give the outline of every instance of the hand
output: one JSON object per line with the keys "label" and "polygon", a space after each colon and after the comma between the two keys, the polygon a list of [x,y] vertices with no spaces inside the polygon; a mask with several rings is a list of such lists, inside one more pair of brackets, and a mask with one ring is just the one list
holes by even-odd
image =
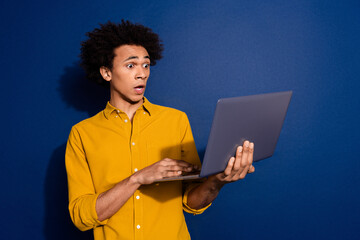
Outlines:
{"label": "hand", "polygon": [[158,180],[169,177],[175,177],[180,175],[184,172],[191,172],[200,168],[197,166],[181,160],[177,160],[166,158],[159,161],[133,174],[133,176],[136,182],[142,185],[145,184],[150,184]]}
{"label": "hand", "polygon": [[253,161],[254,144],[253,142],[245,141],[243,145],[237,148],[236,157],[232,157],[228,162],[228,164],[224,172],[214,175],[214,178],[218,181],[224,184],[229,182],[233,182],[238,180],[240,179],[244,179],[248,172],[249,173],[253,173],[255,170],[254,166],[252,165]]}

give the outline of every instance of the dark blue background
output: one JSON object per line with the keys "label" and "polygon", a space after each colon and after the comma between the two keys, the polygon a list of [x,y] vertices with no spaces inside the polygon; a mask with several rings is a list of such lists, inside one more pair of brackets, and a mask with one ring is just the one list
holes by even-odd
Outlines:
{"label": "dark blue background", "polygon": [[193,239],[360,239],[360,211],[359,115],[360,103],[358,95],[360,88],[360,1],[256,1],[223,0],[191,1],[13,1],[0,2],[1,38],[0,42],[2,83],[0,96],[1,108],[1,189],[1,239],[89,239],[91,232],[81,233],[71,224],[67,209],[67,191],[64,158],[65,145],[71,126],[99,111],[106,105],[107,92],[83,79],[83,71],[77,66],[80,42],[85,39],[85,33],[108,20],[118,22],[123,18],[149,26],[162,37],[165,45],[164,58],[152,70],[146,95],[151,102],[180,109],[188,113],[199,152],[204,152],[217,98],[287,90],[293,90],[294,94],[275,154],[272,158],[255,164],[256,172],[244,180],[225,187],[210,209],[200,216],[186,215],[189,229]]}

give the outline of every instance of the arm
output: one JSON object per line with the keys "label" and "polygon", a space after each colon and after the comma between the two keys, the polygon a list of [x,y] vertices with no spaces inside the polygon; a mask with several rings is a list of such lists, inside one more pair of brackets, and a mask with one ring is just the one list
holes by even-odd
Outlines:
{"label": "arm", "polygon": [[66,149],[65,160],[68,184],[69,206],[68,206],[71,219],[76,227],[83,231],[93,228],[100,225],[106,224],[106,222],[99,222],[95,209],[96,200],[98,196],[94,188],[91,175],[80,135],[76,127],[73,127],[70,133]]}
{"label": "arm", "polygon": [[236,157],[231,157],[224,172],[211,176],[205,181],[200,185],[189,192],[187,202],[188,206],[195,209],[199,209],[204,207],[210,204],[216,198],[220,191],[223,186],[228,183],[236,181],[240,179],[244,179],[247,173],[251,173],[255,171],[255,169],[252,165],[253,159],[254,143],[250,143],[249,141],[245,141],[243,145],[237,148]]}
{"label": "arm", "polygon": [[96,201],[96,212],[98,216],[99,221],[103,221],[109,218],[117,212],[126,202],[134,193],[141,185],[135,178],[134,175],[129,177],[118,183],[112,188],[107,191],[100,194],[99,195]]}
{"label": "arm", "polygon": [[141,185],[151,184],[157,180],[167,177],[172,177],[181,175],[182,171],[190,172],[194,169],[192,165],[184,161],[166,158],[149,166],[135,173],[129,177],[115,185],[114,187],[109,190],[105,192],[100,194],[96,202],[96,210],[99,220],[102,221],[109,218],[117,212],[126,202],[134,193]]}

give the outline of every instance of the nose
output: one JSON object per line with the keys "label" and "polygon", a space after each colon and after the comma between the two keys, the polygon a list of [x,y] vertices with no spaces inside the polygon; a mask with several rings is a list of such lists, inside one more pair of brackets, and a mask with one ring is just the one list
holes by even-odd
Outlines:
{"label": "nose", "polygon": [[148,74],[148,70],[141,67],[139,67],[136,73],[136,79],[143,80],[145,80],[147,78]]}

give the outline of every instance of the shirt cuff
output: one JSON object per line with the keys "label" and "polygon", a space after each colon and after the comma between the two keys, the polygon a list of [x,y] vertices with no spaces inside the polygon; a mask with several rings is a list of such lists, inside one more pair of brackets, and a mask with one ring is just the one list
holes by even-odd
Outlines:
{"label": "shirt cuff", "polygon": [[188,187],[187,188],[183,196],[183,210],[188,213],[190,213],[196,215],[203,213],[207,208],[211,206],[212,203],[211,203],[204,207],[200,209],[194,209],[188,206],[187,202],[188,198],[188,194],[191,190],[200,185],[201,184],[193,184]]}
{"label": "shirt cuff", "polygon": [[98,217],[96,210],[96,202],[100,194],[101,193],[97,193],[93,199],[92,207],[92,211],[91,215],[93,216],[93,219],[95,219],[96,225],[93,227],[96,227],[100,225],[104,225],[107,224],[108,220],[109,219],[102,220],[104,221],[100,221],[99,222]]}

